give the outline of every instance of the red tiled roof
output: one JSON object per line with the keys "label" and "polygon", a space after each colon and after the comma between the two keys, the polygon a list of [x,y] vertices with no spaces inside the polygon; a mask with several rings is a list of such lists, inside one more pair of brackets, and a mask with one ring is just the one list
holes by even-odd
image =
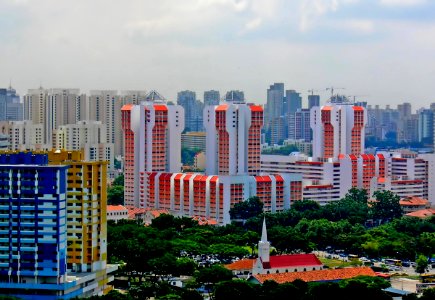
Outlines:
{"label": "red tiled roof", "polygon": [[224,111],[228,109],[228,105],[226,104],[220,104],[222,105],[218,105],[216,108],[216,111]]}
{"label": "red tiled roof", "polygon": [[107,212],[114,211],[123,211],[127,210],[127,208],[121,205],[107,205]]}
{"label": "red tiled roof", "polygon": [[166,111],[168,110],[166,105],[154,104],[154,109],[157,111]]}
{"label": "red tiled roof", "polygon": [[272,280],[280,284],[283,283],[292,282],[297,279],[300,279],[306,282],[321,281],[329,281],[347,279],[352,278],[363,275],[368,276],[376,276],[376,273],[369,267],[352,267],[354,268],[332,269],[320,270],[300,272],[280,273],[266,274],[257,274],[252,276],[262,284],[267,280]]}
{"label": "red tiled roof", "polygon": [[360,106],[353,106],[353,110],[362,111],[364,110],[364,108]]}
{"label": "red tiled roof", "polygon": [[428,208],[430,209],[425,209],[412,212],[405,214],[405,216],[413,217],[417,217],[422,219],[430,217],[434,215],[435,215],[435,209]]}
{"label": "red tiled roof", "polygon": [[230,264],[224,265],[225,267],[226,268],[230,270],[252,270],[253,266],[255,262],[255,259],[242,259],[240,260],[239,260]]}
{"label": "red tiled roof", "polygon": [[313,266],[319,266],[323,265],[319,259],[313,254],[292,254],[290,255],[278,255],[270,256],[270,268],[283,268],[287,267],[306,266],[312,267]]}
{"label": "red tiled roof", "polygon": [[413,196],[409,196],[411,197],[407,197],[400,200],[399,203],[401,205],[405,205],[410,206],[408,205],[417,206],[427,205],[429,204],[428,200],[421,198]]}

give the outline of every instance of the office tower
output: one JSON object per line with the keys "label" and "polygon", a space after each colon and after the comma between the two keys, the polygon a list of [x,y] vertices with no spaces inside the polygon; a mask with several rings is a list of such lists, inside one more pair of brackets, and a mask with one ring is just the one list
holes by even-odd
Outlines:
{"label": "office tower", "polygon": [[320,106],[320,96],[318,95],[308,95],[308,109],[310,109],[315,106]]}
{"label": "office tower", "polygon": [[89,120],[101,121],[106,127],[107,143],[114,143],[114,153],[115,157],[122,154],[123,147],[122,146],[122,132],[118,125],[121,124],[121,116],[122,100],[115,90],[91,90],[89,98]]}
{"label": "office tower", "polygon": [[428,145],[428,144],[433,145],[433,135],[434,119],[434,115],[432,110],[428,109],[422,109],[418,114],[418,141]]}
{"label": "office tower", "polygon": [[299,140],[303,140],[306,142],[310,142],[312,139],[312,131],[310,125],[310,109],[299,109],[291,116],[289,116],[289,128],[288,130],[290,139]]}
{"label": "office tower", "polygon": [[181,134],[184,129],[184,109],[179,105],[167,105],[162,102],[145,102],[139,105],[126,104],[122,108],[122,127],[124,134],[125,160],[124,165],[125,187],[124,193],[125,205],[139,207],[147,207],[146,199],[145,172],[179,172],[181,168]]}
{"label": "office tower", "polygon": [[299,93],[298,93],[294,90],[286,90],[287,111],[288,114],[294,114],[297,110],[302,108],[302,99]]}
{"label": "office tower", "polygon": [[11,150],[45,150],[51,148],[51,144],[44,144],[44,136],[43,124],[33,124],[33,121],[6,121],[0,122],[0,132],[8,137],[8,149]]}
{"label": "office tower", "polygon": [[23,120],[23,105],[20,101],[20,97],[16,94],[16,90],[11,87],[4,89],[0,89],[0,121],[18,121]]}
{"label": "office tower", "polygon": [[232,91],[228,91],[225,95],[225,97],[224,101],[229,102],[233,102],[238,103],[243,102],[245,101],[244,92],[239,90],[230,90]]}
{"label": "office tower", "polygon": [[266,124],[269,124],[273,119],[278,118],[285,115],[284,100],[284,83],[275,83],[271,85],[267,91],[267,95],[266,114],[265,118]]}
{"label": "office tower", "polygon": [[220,101],[220,95],[219,91],[211,90],[209,91],[205,91],[204,94],[204,104],[205,106],[210,105],[218,105]]}
{"label": "office tower", "polygon": [[42,124],[44,132],[44,144],[51,144],[53,130],[57,129],[58,126],[68,124],[74,124],[78,121],[86,118],[87,104],[85,95],[80,95],[78,89],[44,89],[41,87],[38,89],[29,89],[27,94],[24,97],[24,120],[31,120],[35,124]]}
{"label": "office tower", "polygon": [[196,92],[186,90],[187,91],[178,92],[177,97],[177,104],[184,108],[185,124],[185,128],[186,132],[192,131],[196,132],[203,131],[203,124],[202,126],[203,121],[202,116],[203,104],[196,99]]}
{"label": "office tower", "polygon": [[288,131],[289,116],[282,116],[274,118],[269,122],[269,144],[272,145],[281,145],[283,142],[288,136]]}
{"label": "office tower", "polygon": [[367,121],[367,115],[363,107],[355,106],[349,104],[342,104],[328,103],[324,106],[320,107],[313,107],[311,110],[311,119],[310,124],[313,131],[313,157],[318,158],[336,158],[340,154],[353,154],[358,155],[364,152],[365,125]]}
{"label": "office tower", "polygon": [[207,134],[206,138],[207,156],[207,160],[206,173],[212,175],[235,175],[246,174],[253,175],[258,174],[260,167],[260,147],[261,129],[263,125],[263,110],[261,106],[254,105],[226,103],[218,106],[208,106],[204,111],[204,124]]}
{"label": "office tower", "polygon": [[61,150],[76,151],[84,149],[84,160],[89,161],[107,161],[110,170],[114,169],[114,145],[111,143],[107,143],[106,125],[99,121],[80,121],[75,124],[71,124],[59,126],[59,128],[53,132],[53,143],[52,148]]}

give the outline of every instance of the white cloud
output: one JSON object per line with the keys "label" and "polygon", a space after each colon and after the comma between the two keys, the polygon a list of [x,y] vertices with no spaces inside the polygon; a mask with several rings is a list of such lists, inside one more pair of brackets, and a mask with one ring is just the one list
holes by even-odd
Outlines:
{"label": "white cloud", "polygon": [[262,18],[258,17],[250,21],[245,24],[245,30],[248,31],[254,30],[258,28],[262,23]]}
{"label": "white cloud", "polygon": [[317,21],[320,17],[329,13],[337,11],[341,5],[354,4],[358,2],[358,0],[302,0],[300,7],[300,20],[299,27],[301,31],[306,31],[312,28]]}
{"label": "white cloud", "polygon": [[380,2],[382,5],[391,6],[411,6],[424,4],[428,1],[424,0],[380,0]]}

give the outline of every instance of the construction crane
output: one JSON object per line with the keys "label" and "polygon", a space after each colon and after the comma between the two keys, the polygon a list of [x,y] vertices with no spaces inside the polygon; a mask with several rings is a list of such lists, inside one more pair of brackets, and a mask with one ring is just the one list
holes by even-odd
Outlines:
{"label": "construction crane", "polygon": [[314,95],[314,92],[318,92],[320,90],[318,90],[311,89],[307,91],[310,93],[312,94],[310,95]]}
{"label": "construction crane", "polygon": [[330,87],[325,89],[327,90],[325,91],[331,90],[331,99],[334,95],[334,89],[346,89],[344,88]]}
{"label": "construction crane", "polygon": [[357,102],[355,101],[356,99],[354,98],[359,97],[369,97],[369,95],[353,95],[349,96],[346,96],[350,98],[351,96],[353,99],[353,103]]}

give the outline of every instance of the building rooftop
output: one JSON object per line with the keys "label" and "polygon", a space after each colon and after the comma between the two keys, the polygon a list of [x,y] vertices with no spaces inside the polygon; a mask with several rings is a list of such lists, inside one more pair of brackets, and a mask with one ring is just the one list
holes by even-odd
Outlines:
{"label": "building rooftop", "polygon": [[261,284],[268,280],[272,280],[280,284],[285,283],[292,282],[297,279],[302,280],[306,282],[323,281],[333,281],[352,278],[359,276],[376,276],[375,272],[369,267],[353,267],[351,268],[333,269],[298,272],[281,273],[265,274],[256,274],[251,276]]}
{"label": "building rooftop", "polygon": [[289,255],[278,255],[270,256],[270,261],[267,263],[263,261],[263,266],[265,269],[274,268],[281,268],[290,267],[305,266],[309,267],[318,266],[324,266],[315,254],[291,254]]}
{"label": "building rooftop", "polygon": [[412,212],[405,214],[405,216],[421,218],[422,219],[428,218],[434,215],[435,215],[435,209],[434,209],[428,208],[430,209],[424,209]]}

